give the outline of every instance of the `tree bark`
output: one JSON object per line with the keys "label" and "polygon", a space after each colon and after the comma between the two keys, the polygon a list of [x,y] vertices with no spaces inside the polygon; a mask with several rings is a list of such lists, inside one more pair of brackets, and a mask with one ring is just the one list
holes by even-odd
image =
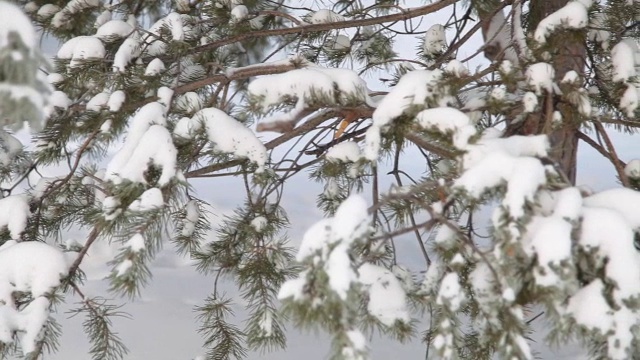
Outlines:
{"label": "tree bark", "polygon": [[[550,158],[555,161],[571,183],[575,185],[576,175],[576,159],[578,144],[579,121],[577,111],[573,106],[558,101],[559,94],[546,94],[540,112],[528,114],[524,120],[519,122],[509,122],[505,131],[505,136],[516,135],[533,135],[544,134],[548,135],[551,147]],[[555,69],[555,79],[558,83],[568,71],[575,71],[580,75],[584,75],[586,52],[584,41],[577,41],[558,32],[552,36],[558,36],[553,41],[555,51],[552,57],[552,64]],[[534,31],[538,23],[548,15],[563,7],[570,0],[533,0],[529,2],[528,25],[529,32]],[[491,13],[492,1],[483,1],[484,7],[478,6],[480,2],[476,0],[475,5],[479,15]],[[563,120],[560,126],[556,125],[552,126],[552,119],[554,111],[559,111]],[[491,60],[501,60],[494,57],[496,50],[490,46],[485,49],[485,56]],[[487,38],[488,33],[487,29],[482,29],[488,46],[491,39]]]}
{"label": "tree bark", "polygon": [[[570,182],[575,185],[577,170],[576,172],[577,158],[579,122],[577,118],[577,110],[572,106],[565,104],[556,106],[555,95],[548,94],[547,100],[552,103],[542,108],[548,110],[531,116],[527,121],[533,122],[538,130],[535,134],[546,133],[549,137],[551,148],[551,157],[565,173]],[[555,79],[558,83],[568,71],[574,71],[583,77],[585,67],[586,49],[584,41],[573,41],[567,36],[560,36],[562,41],[553,42],[557,45],[557,53],[554,54],[552,64],[555,69]],[[531,1],[529,17],[530,29],[535,29],[538,23],[545,17],[566,5],[569,0],[546,0],[544,1]],[[550,124],[554,111],[559,111],[563,119],[561,127],[548,131],[545,124]]]}

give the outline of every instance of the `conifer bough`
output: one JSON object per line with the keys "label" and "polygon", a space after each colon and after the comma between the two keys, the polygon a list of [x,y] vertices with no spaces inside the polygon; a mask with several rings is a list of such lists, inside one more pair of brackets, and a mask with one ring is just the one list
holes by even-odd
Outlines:
{"label": "conifer bough", "polygon": [[[281,351],[287,347],[286,326],[324,331],[331,340],[331,359],[367,359],[374,356],[370,334],[403,342],[422,342],[426,358],[465,359],[532,359],[536,351],[529,335],[548,323],[550,345],[572,339],[585,344],[594,358],[629,359],[640,353],[640,233],[640,161],[621,151],[616,130],[634,133],[639,126],[640,76],[640,4],[637,0],[459,1],[338,0],[333,2],[274,0],[124,0],[119,2],[95,0],[0,1],[0,177],[0,357],[39,358],[58,349],[62,300],[74,315],[82,316],[92,359],[125,359],[129,339],[121,338],[111,319],[127,315],[118,303],[141,296],[154,271],[152,262],[162,248],[190,258],[192,269],[211,277],[214,291],[196,307],[202,346],[183,356],[204,359],[242,359],[257,351]],[[298,219],[287,217],[286,199],[298,178],[317,182],[317,207],[326,214],[301,236],[286,236]],[[195,177],[216,183],[219,177],[231,177],[245,188],[235,212],[214,225],[216,214],[193,186]],[[578,185],[578,145],[592,148],[610,162],[619,186],[598,193]],[[113,257],[96,266],[108,267],[109,292],[95,297],[85,292],[91,250],[100,244],[114,247]],[[61,44],[49,62],[38,47],[38,31]],[[87,235],[80,243],[68,241],[68,232],[80,230]],[[238,296],[224,295],[220,283],[236,287]],[[246,305],[246,317],[232,313],[238,302]],[[64,175],[44,178],[42,172],[53,167]],[[411,248],[419,260],[400,250]],[[475,220],[489,213],[487,222]]]}

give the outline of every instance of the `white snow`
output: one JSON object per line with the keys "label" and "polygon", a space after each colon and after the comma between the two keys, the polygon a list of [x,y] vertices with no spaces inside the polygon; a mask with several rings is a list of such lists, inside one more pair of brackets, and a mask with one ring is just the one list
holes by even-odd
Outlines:
{"label": "white snow", "polygon": [[73,56],[74,50],[79,41],[84,37],[82,36],[78,36],[80,37],[75,37],[70,39],[63,44],[58,50],[56,56],[57,58],[62,59],[71,59]]}
{"label": "white snow", "polygon": [[254,80],[248,86],[249,95],[261,106],[263,112],[267,112],[272,107],[280,107],[284,102],[293,98],[296,102],[293,110],[284,114],[277,115],[277,121],[292,121],[308,107],[307,103],[314,96],[320,96],[323,101],[343,103],[355,101],[370,104],[366,83],[354,71],[346,69],[326,68],[315,66],[311,66],[307,68],[294,70],[281,74],[264,76]]}
{"label": "white snow", "polygon": [[291,298],[295,301],[302,301],[305,297],[304,289],[308,272],[306,270],[299,273],[298,276],[288,280],[284,282],[280,289],[278,293],[278,299],[282,300]]}
{"label": "white snow", "polygon": [[478,198],[488,190],[506,183],[507,189],[502,203],[513,218],[519,218],[525,214],[524,205],[533,202],[536,193],[540,186],[546,183],[546,176],[544,167],[537,159],[524,156],[519,157],[496,151],[488,153],[485,157],[463,173],[454,183],[454,188],[462,188],[475,198]]}
{"label": "white snow", "polygon": [[434,239],[434,243],[443,248],[452,248],[456,241],[458,236],[454,230],[448,226],[443,225],[440,226]]}
{"label": "white snow", "polygon": [[100,112],[107,104],[110,98],[110,94],[103,92],[101,92],[92,97],[87,103],[86,106],[86,110],[89,111]]}
{"label": "white snow", "polygon": [[640,192],[626,188],[616,188],[599,192],[584,199],[584,206],[604,208],[614,210],[624,218],[633,229],[640,228],[640,214],[636,209],[636,204],[640,203]]}
{"label": "white snow", "polygon": [[452,134],[454,137],[454,145],[460,148],[465,148],[470,136],[476,134],[473,125],[467,115],[457,109],[448,107],[427,109],[422,111],[416,115],[416,119],[421,127],[425,129],[438,131],[444,134]]}
{"label": "white snow", "polygon": [[41,199],[45,194],[48,189],[56,182],[62,179],[61,177],[41,177],[37,182],[32,191],[30,195],[36,199]]}
{"label": "white snow", "polygon": [[62,10],[55,14],[51,21],[51,25],[57,28],[62,28],[67,27],[70,21],[72,21],[72,16],[77,13],[89,8],[95,8],[100,5],[99,0],[69,0],[66,4]]}
{"label": "white snow", "polygon": [[567,311],[575,318],[577,322],[591,329],[597,329],[604,333],[609,330],[612,326],[611,310],[603,296],[604,290],[604,286],[600,279],[595,280],[583,287],[575,294],[571,298],[567,307]]}
{"label": "white snow", "polygon": [[260,320],[258,325],[262,333],[261,335],[264,337],[271,337],[273,334],[273,317],[272,313],[268,310],[266,310]]}
{"label": "white snow", "polygon": [[243,5],[236,5],[231,11],[231,16],[233,20],[234,21],[238,22],[244,20],[248,17],[249,12],[247,7]]}
{"label": "white snow", "polygon": [[165,115],[166,107],[157,101],[144,106],[139,110],[131,121],[126,140],[122,148],[117,152],[108,165],[105,178],[119,184],[123,178],[135,182],[145,183],[144,174],[150,161],[155,165],[163,168],[157,185],[164,186],[176,175],[176,161],[177,151],[174,145],[169,132],[164,126],[166,122]]}
{"label": "white snow", "polygon": [[359,282],[365,285],[369,298],[367,305],[367,309],[369,313],[387,326],[393,326],[396,321],[400,321],[405,323],[409,323],[410,319],[406,304],[406,294],[399,280],[388,270],[382,267],[368,263],[365,263],[358,268]]}
{"label": "white snow", "polygon": [[38,10],[39,6],[35,1],[30,1],[25,4],[23,10],[27,13],[32,13]]}
{"label": "white snow", "polygon": [[296,261],[301,262],[311,256],[320,256],[320,258],[326,257],[326,247],[333,242],[331,235],[331,228],[333,221],[332,217],[317,222],[308,229],[305,233],[296,256]]}
{"label": "white snow", "polygon": [[156,56],[164,54],[166,50],[166,43],[167,39],[159,40],[161,33],[161,29],[168,29],[171,34],[171,40],[178,41],[184,40],[184,27],[181,15],[175,12],[171,12],[165,17],[160,19],[141,36],[141,41],[146,44],[145,49],[145,53],[150,56]]}
{"label": "white snow", "polygon": [[640,291],[640,280],[636,275],[640,270],[640,255],[633,245],[633,231],[620,213],[606,208],[586,207],[583,212],[582,230],[579,243],[585,250],[597,250],[598,258],[602,262],[606,257],[607,261],[605,266],[606,276],[617,285],[613,293],[616,302],[636,296]]}
{"label": "white snow", "polygon": [[351,331],[347,331],[347,336],[352,345],[355,350],[365,350],[366,348],[366,339],[362,333],[363,332],[361,332],[357,330],[349,330]]}
{"label": "white snow", "polygon": [[329,23],[336,22],[344,21],[345,20],[343,16],[330,10],[326,9],[321,9],[314,12],[312,16],[309,18],[309,22],[313,24]]}
{"label": "white snow", "polygon": [[475,300],[477,300],[481,310],[487,313],[491,313],[495,301],[497,300],[495,282],[494,276],[490,269],[489,265],[485,262],[478,262],[473,270],[469,275],[469,282],[472,288]]}
{"label": "white snow", "polygon": [[442,280],[436,301],[440,305],[445,305],[449,310],[454,312],[459,310],[463,303],[465,298],[465,294],[460,285],[458,274],[454,272],[447,273]]}
{"label": "white snow", "polygon": [[145,241],[144,237],[139,233],[137,233],[134,235],[126,242],[125,246],[129,247],[129,249],[135,253],[137,253],[145,249],[146,248]]}
{"label": "white snow", "polygon": [[254,229],[257,232],[262,232],[267,224],[268,224],[268,222],[266,218],[262,216],[258,216],[253,219],[252,220],[250,224]]}
{"label": "white snow", "polygon": [[174,131],[174,135],[187,139],[191,139],[198,130],[204,127],[209,139],[213,144],[215,150],[225,153],[233,154],[239,158],[246,158],[255,163],[261,168],[266,164],[267,158],[267,152],[265,147],[252,131],[244,125],[222,111],[216,108],[207,108],[199,111],[191,118],[182,118],[176,125]]}
{"label": "white snow", "polygon": [[343,301],[347,299],[347,293],[350,289],[352,284],[358,281],[357,275],[352,266],[347,243],[342,242],[337,245],[330,253],[326,261],[324,268],[329,278],[329,286],[338,296]]}
{"label": "white snow", "polygon": [[503,60],[500,64],[499,71],[504,74],[510,74],[514,71],[514,67],[513,63],[509,60]]}
{"label": "white snow", "polygon": [[357,162],[361,157],[360,149],[356,142],[350,141],[347,141],[340,143],[333,146],[327,151],[326,156],[327,160],[339,162]]}
{"label": "white snow", "polygon": [[562,261],[567,260],[571,258],[571,237],[572,227],[570,223],[558,216],[551,217],[536,217],[528,226],[529,243],[527,245],[531,256],[536,255],[539,267],[534,269],[534,277],[538,285],[544,287],[557,286],[562,283],[561,279],[551,266],[560,266]]}
{"label": "white snow", "polygon": [[113,72],[125,72],[128,64],[136,57],[140,56],[141,52],[141,45],[136,34],[134,33],[126,39],[120,46],[114,56],[113,65]]}
{"label": "white snow", "polygon": [[631,159],[633,160],[629,161],[625,167],[624,172],[627,177],[634,179],[639,179],[640,177],[640,159]]}
{"label": "white snow", "polygon": [[611,53],[611,61],[613,66],[612,79],[615,82],[627,82],[632,77],[636,75],[634,58],[635,58],[634,50],[627,42],[621,41],[612,48]]}
{"label": "white snow", "polygon": [[200,211],[196,200],[189,200],[185,206],[185,212],[186,212],[181,234],[182,236],[187,237],[191,236],[194,232],[196,228],[196,225],[199,219],[200,215]]}
{"label": "white snow", "polygon": [[140,211],[138,212],[146,211],[155,210],[164,206],[164,200],[163,195],[160,189],[154,187],[147,190],[137,199],[130,204],[129,209],[133,211]]}
{"label": "white snow", "polygon": [[639,97],[638,92],[636,88],[633,84],[628,84],[626,89],[621,98],[619,106],[621,110],[625,113],[628,118],[634,118],[635,112],[638,107]]}
{"label": "white snow", "polygon": [[408,73],[403,76],[398,83],[382,100],[378,105],[372,116],[375,127],[382,127],[389,124],[392,120],[400,116],[412,105],[424,105],[428,99],[432,99],[436,94],[435,93],[438,83],[442,78],[442,71],[438,70],[416,70]]}
{"label": "white snow", "polygon": [[430,56],[437,55],[443,52],[446,46],[447,46],[446,39],[445,29],[443,25],[439,24],[434,24],[425,32],[423,42],[423,50],[424,54]]}
{"label": "white snow", "polygon": [[490,94],[491,98],[497,101],[504,101],[504,100],[506,96],[506,91],[504,88],[500,87],[496,87],[492,89]]}
{"label": "white snow", "polygon": [[37,12],[37,18],[43,20],[49,19],[51,17],[60,11],[60,7],[54,4],[45,4],[39,8]]}
{"label": "white snow", "polygon": [[16,33],[22,40],[27,47],[34,48],[37,46],[37,36],[29,18],[16,6],[10,2],[2,1],[0,4],[0,25],[0,48],[6,47],[9,43],[9,39],[8,37],[10,33]]}
{"label": "white snow", "polygon": [[19,239],[22,232],[26,229],[27,221],[30,215],[29,204],[27,197],[23,195],[13,195],[0,199],[0,228],[6,228],[10,233],[11,238],[15,240]]}
{"label": "white snow", "polygon": [[591,28],[588,33],[588,40],[600,43],[603,50],[609,50],[609,42],[611,37],[611,33],[609,31],[605,30],[606,26],[606,14],[603,12],[598,12],[591,17]]}
{"label": "white snow", "polygon": [[[334,217],[321,220],[313,225],[305,234],[296,257],[297,261],[303,263],[311,262],[316,266],[322,264],[322,268],[328,276],[329,286],[339,299],[346,300],[347,292],[351,289],[351,285],[358,282],[358,275],[355,271],[350,255],[351,247],[355,241],[360,239],[369,229],[370,218],[365,200],[360,196],[352,195],[340,205]],[[281,288],[278,297],[282,299],[292,297],[296,300],[305,298],[302,291],[306,282],[307,271],[303,271],[299,276],[285,282]]]}
{"label": "white snow", "polygon": [[105,10],[99,15],[98,15],[94,24],[95,29],[102,27],[101,26],[106,23],[112,19],[112,15],[111,11],[107,10]]}
{"label": "white snow", "polygon": [[175,104],[175,108],[189,114],[193,114],[199,110],[201,110],[203,106],[202,100],[198,94],[194,92],[188,92],[181,95],[176,99]]}
{"label": "white snow", "polygon": [[23,146],[22,142],[12,135],[5,131],[0,131],[0,164],[6,166],[10,165],[11,161],[19,154],[23,151]]}
{"label": "white snow", "polygon": [[527,69],[525,73],[527,80],[528,85],[533,88],[535,92],[538,96],[542,95],[542,89],[550,93],[554,90],[554,83],[555,71],[552,65],[543,62],[530,65]]}
{"label": "white snow", "polygon": [[582,212],[583,199],[578,188],[574,187],[564,189],[554,192],[555,203],[553,211],[553,215],[569,221],[574,221],[578,220]]}
{"label": "white snow", "polygon": [[368,213],[368,207],[364,198],[356,195],[352,195],[345,200],[338,208],[335,214],[334,221],[331,226],[332,230],[332,238],[340,241],[344,243],[350,244],[355,240],[366,234],[369,230],[370,215]]}
{"label": "white snow", "polygon": [[115,270],[115,275],[116,277],[120,277],[127,274],[129,271],[133,266],[133,261],[129,259],[125,259],[117,265],[114,270]]}
{"label": "white snow", "polygon": [[158,100],[157,100],[159,103],[164,105],[164,111],[165,115],[167,114],[173,97],[174,91],[170,88],[166,86],[161,86],[163,87],[158,88],[157,93]]}
{"label": "white snow", "polygon": [[48,80],[50,84],[55,84],[53,85],[60,83],[64,81],[64,77],[61,74],[57,73],[49,73],[51,74],[47,75],[47,80]]}
{"label": "white snow", "polygon": [[448,62],[444,70],[447,73],[453,75],[457,77],[461,77],[469,75],[469,72],[467,68],[459,61],[454,59]]}
{"label": "white snow", "polygon": [[161,73],[165,70],[165,66],[163,62],[158,58],[154,58],[147,66],[145,72],[145,76],[155,76]]}
{"label": "white snow", "polygon": [[157,166],[162,168],[158,183],[159,187],[168,184],[170,180],[176,176],[176,161],[177,151],[174,145],[169,132],[164,126],[158,125],[151,125],[145,133],[139,138],[139,142],[133,142],[128,139],[121,151],[116,154],[107,167],[107,179],[117,183],[124,179],[134,182],[146,183],[144,174],[150,161]]}
{"label": "white snow", "polygon": [[345,35],[338,35],[327,41],[328,45],[324,47],[329,50],[342,51],[343,51],[347,50],[351,48],[351,42],[350,38]]}
{"label": "white snow", "polygon": [[534,112],[536,107],[538,106],[538,99],[536,95],[532,92],[526,92],[523,98],[524,112],[529,113]]}
{"label": "white snow", "polygon": [[73,52],[72,58],[70,63],[70,67],[74,67],[82,63],[83,60],[89,60],[102,59],[106,56],[106,51],[102,42],[99,38],[95,37],[82,37],[76,42],[76,46],[74,47]]}
{"label": "white snow", "polygon": [[122,106],[125,101],[126,97],[126,96],[125,92],[121,90],[117,90],[112,93],[109,97],[107,104],[109,111],[114,112],[118,112]]}
{"label": "white snow", "polygon": [[65,110],[72,104],[72,102],[69,98],[64,92],[60,91],[55,91],[50,95],[49,100],[49,102],[52,106]]}
{"label": "white snow", "polygon": [[[33,87],[28,85],[17,85],[4,82],[0,82],[0,93],[9,94],[11,98],[16,100],[21,99],[25,99],[29,101],[38,109],[42,109],[45,103],[45,99],[42,93]],[[45,108],[45,114],[47,109],[54,105],[60,105],[60,107],[64,107],[69,104],[68,99],[64,93],[60,92],[61,93],[50,95],[49,99],[50,105]],[[13,125],[19,128],[23,127],[21,122]]]}
{"label": "white snow", "polygon": [[[21,332],[20,336],[22,351],[26,354],[36,349],[36,341],[40,338],[41,332],[49,314],[49,302],[45,296],[60,284],[61,278],[67,273],[69,265],[63,253],[54,247],[41,242],[33,241],[18,243],[11,240],[0,246],[0,304],[0,341],[7,343],[13,343],[12,334],[17,331]],[[30,293],[34,299],[23,309],[18,310],[14,301],[13,292],[23,292]]]}
{"label": "white snow", "polygon": [[[518,30],[516,21],[514,22],[513,27],[508,23],[507,18],[502,10],[500,10],[492,16],[488,25],[485,36],[487,40],[486,46],[493,48],[494,54],[491,55],[493,61],[499,52],[503,52],[504,58],[517,65],[519,63],[519,59],[514,48],[514,45],[520,45],[524,42],[522,41],[518,44],[514,44],[518,39],[519,34],[517,34]],[[514,11],[520,8],[515,6]]]}
{"label": "white snow", "polygon": [[558,29],[580,29],[586,27],[589,22],[588,13],[587,11],[589,6],[587,6],[579,1],[569,1],[566,5],[540,21],[534,33],[534,39],[541,43],[545,43],[547,39],[552,33]]}
{"label": "white snow", "polygon": [[573,70],[569,71],[564,75],[564,76],[561,82],[564,83],[577,83],[580,78],[577,72]]}
{"label": "white snow", "polygon": [[453,103],[455,99],[446,93],[446,87],[437,85],[442,78],[443,72],[440,70],[416,70],[407,73],[401,78],[397,84],[379,103],[372,116],[373,124],[370,129],[366,132],[365,139],[365,147],[363,151],[366,159],[372,161],[377,159],[380,143],[381,132],[395,119],[403,115],[406,110],[412,106],[425,107],[428,100],[434,102],[441,107],[446,107],[449,103]]}
{"label": "white snow", "polygon": [[105,216],[105,220],[109,221],[114,219],[119,216],[121,212],[120,206],[120,202],[116,197],[110,196],[105,198],[102,202],[102,209]]}
{"label": "white snow", "polygon": [[113,39],[121,38],[125,38],[129,36],[135,30],[132,26],[126,22],[122,20],[110,20],[99,27],[95,36],[106,41],[110,41]]}

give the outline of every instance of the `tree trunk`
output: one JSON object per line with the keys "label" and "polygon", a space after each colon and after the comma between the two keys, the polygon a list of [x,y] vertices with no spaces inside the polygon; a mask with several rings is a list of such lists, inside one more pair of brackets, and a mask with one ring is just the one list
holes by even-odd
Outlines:
{"label": "tree trunk", "polygon": [[[565,174],[571,183],[575,185],[576,175],[576,159],[578,144],[577,132],[579,127],[579,121],[577,111],[574,107],[557,101],[559,95],[547,94],[539,112],[530,114],[522,121],[517,123],[509,123],[505,132],[505,136],[516,135],[527,135],[548,134],[551,147],[550,156]],[[584,41],[578,41],[558,32],[552,41],[555,49],[552,64],[555,69],[555,79],[558,83],[568,71],[575,71],[580,75],[584,75],[586,51]],[[533,32],[540,21],[548,15],[566,5],[569,0],[533,0],[529,2],[530,10],[528,16],[529,32]],[[479,16],[491,13],[491,2],[483,1],[484,7],[477,6]],[[556,124],[552,129],[552,119],[554,111],[559,111],[562,116],[563,121],[559,128]],[[491,60],[495,60],[492,56],[496,51],[491,46],[485,50],[485,56]],[[485,35],[485,41],[491,41],[487,38],[488,30],[483,28],[483,35]],[[479,6],[479,1],[474,4]]]}

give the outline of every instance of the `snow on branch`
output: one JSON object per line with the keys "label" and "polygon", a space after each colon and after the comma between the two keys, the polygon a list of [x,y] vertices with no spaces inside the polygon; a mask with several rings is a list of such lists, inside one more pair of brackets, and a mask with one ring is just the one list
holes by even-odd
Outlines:
{"label": "snow on branch", "polygon": [[133,118],[124,144],[112,159],[107,166],[106,179],[112,181],[117,184],[126,179],[133,182],[148,183],[145,174],[150,163],[161,168],[161,172],[158,182],[159,187],[169,183],[177,175],[177,152],[170,133],[165,127],[167,106],[159,102],[153,102],[142,107]]}
{"label": "snow on branch", "polygon": [[[17,243],[11,240],[0,246],[0,342],[7,344],[13,343],[15,333],[20,339],[20,344],[25,355],[35,351],[40,340],[45,324],[48,319],[51,305],[47,295],[60,285],[61,280],[67,273],[69,265],[63,253],[59,250],[49,245],[35,241]],[[14,299],[16,291],[30,294],[33,299],[24,307],[19,309]]]}
{"label": "snow on branch", "polygon": [[262,113],[266,113],[283,108],[283,104],[288,104],[293,107],[290,111],[274,115],[272,119],[267,120],[267,124],[261,124],[262,128],[272,129],[269,123],[287,124],[291,128],[305,116],[309,110],[316,109],[321,107],[354,106],[373,103],[369,97],[366,83],[353,70],[328,68],[317,66],[310,66],[305,68],[293,70],[285,73],[265,76],[252,81],[249,85],[248,89],[250,101],[255,109]]}
{"label": "snow on branch", "polygon": [[581,29],[586,27],[589,23],[588,10],[593,4],[593,0],[572,0],[563,7],[540,21],[534,33],[534,39],[540,43],[545,43],[547,39],[552,33],[558,29]]}
{"label": "snow on branch", "polygon": [[[465,114],[453,108],[432,108],[418,113],[416,119],[419,125],[429,131],[436,131],[451,138],[454,146],[463,151],[459,159],[460,176],[453,182],[452,191],[471,201],[481,201],[486,194],[500,193],[501,205],[495,209],[492,217],[494,250],[491,257],[482,259],[492,268],[509,263],[509,255],[503,250],[512,246],[520,248],[534,267],[530,277],[537,288],[560,295],[559,299],[550,296],[544,300],[560,318],[560,322],[567,321],[595,334],[601,334],[608,341],[607,352],[610,359],[626,359],[633,346],[632,328],[640,325],[640,316],[637,312],[640,294],[640,255],[633,245],[640,227],[640,219],[635,208],[640,199],[640,192],[624,188],[605,191],[584,198],[578,188],[569,186],[559,190],[550,188],[548,183],[557,175],[555,169],[544,164],[549,145],[546,136],[513,136],[502,139],[499,132],[491,128],[477,135],[474,125]],[[449,272],[439,283],[438,301],[454,312],[459,308],[461,300],[457,274]],[[579,284],[575,275],[584,264],[590,264],[589,272],[599,274],[585,284]],[[450,348],[445,326],[435,345],[444,351]],[[478,270],[473,273],[474,282],[480,282],[480,271],[490,276],[485,270]],[[503,295],[503,301],[512,302],[516,294]],[[464,262],[457,254],[450,263]],[[488,301],[493,301],[484,287],[482,291]],[[530,354],[529,346],[521,348],[523,354]],[[520,291],[511,287],[510,292]]]}
{"label": "snow on branch", "polygon": [[[307,312],[331,312],[336,306],[348,309],[355,295],[367,304],[367,313],[385,327],[406,326],[410,321],[405,290],[399,278],[391,271],[381,266],[362,260],[354,259],[354,247],[362,243],[370,233],[370,224],[371,220],[366,203],[362,197],[354,195],[346,199],[338,208],[334,217],[321,220],[311,227],[305,234],[295,259],[304,266],[296,277],[285,282],[280,289],[278,297],[286,303],[297,304],[300,311]],[[360,352],[367,353],[363,336],[343,310],[344,318],[332,319],[344,329],[336,333],[333,327],[329,327],[335,337],[347,336],[352,344],[345,348],[347,358],[361,358],[354,355]],[[294,316],[307,316],[294,312]]]}
{"label": "snow on branch", "polygon": [[197,111],[192,118],[182,118],[176,125],[174,133],[177,137],[187,139],[192,139],[198,131],[204,128],[208,138],[212,143],[215,150],[224,153],[232,154],[236,157],[241,158],[247,158],[261,168],[263,168],[267,160],[267,151],[264,145],[249,128],[224,112],[216,108],[207,108]]}

